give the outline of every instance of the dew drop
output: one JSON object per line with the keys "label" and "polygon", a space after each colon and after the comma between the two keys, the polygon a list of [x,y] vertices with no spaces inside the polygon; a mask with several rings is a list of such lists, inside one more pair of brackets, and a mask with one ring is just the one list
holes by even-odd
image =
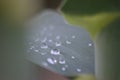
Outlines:
{"label": "dew drop", "polygon": [[77,72],[81,72],[81,69],[77,68]]}
{"label": "dew drop", "polygon": [[61,42],[57,42],[56,41],[55,46],[61,46]]}
{"label": "dew drop", "polygon": [[39,50],[34,50],[35,52],[39,52]]}
{"label": "dew drop", "polygon": [[77,36],[72,36],[73,39],[77,38],[75,37]]}
{"label": "dew drop", "polygon": [[66,44],[71,44],[71,42],[70,41],[66,41]]}
{"label": "dew drop", "polygon": [[92,43],[89,43],[88,46],[92,46]]}
{"label": "dew drop", "polygon": [[42,43],[41,48],[43,49],[47,49],[48,47],[46,43]]}
{"label": "dew drop", "polygon": [[65,60],[61,58],[59,61],[60,64],[65,64],[67,62]]}
{"label": "dew drop", "polygon": [[57,49],[53,49],[49,52],[53,55],[60,55],[60,51]]}
{"label": "dew drop", "polygon": [[51,40],[51,39],[47,41],[49,42],[54,42]]}
{"label": "dew drop", "polygon": [[71,56],[72,59],[75,59],[75,56]]}
{"label": "dew drop", "polygon": [[61,68],[63,72],[64,71],[67,69],[64,67]]}
{"label": "dew drop", "polygon": [[41,42],[43,43],[47,41],[47,38],[44,38]]}
{"label": "dew drop", "polygon": [[65,65],[66,68],[68,68],[68,65]]}
{"label": "dew drop", "polygon": [[43,52],[39,54],[44,55],[48,53],[43,53]]}
{"label": "dew drop", "polygon": [[48,63],[52,64],[56,64],[57,62],[57,60],[53,58],[47,58]]}
{"label": "dew drop", "polygon": [[35,48],[35,46],[31,46],[30,48],[31,50]]}

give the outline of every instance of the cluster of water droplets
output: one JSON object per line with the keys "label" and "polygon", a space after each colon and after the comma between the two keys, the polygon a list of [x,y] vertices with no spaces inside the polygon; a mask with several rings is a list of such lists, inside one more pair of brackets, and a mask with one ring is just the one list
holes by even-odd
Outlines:
{"label": "cluster of water droplets", "polygon": [[34,63],[38,65],[48,69],[55,72],[59,73],[63,75],[71,76],[72,75],[76,75],[80,73],[86,73],[90,72],[90,73],[94,71],[93,68],[94,63],[93,48],[93,44],[88,34],[85,30],[80,27],[77,27],[66,24],[66,22],[62,16],[55,12],[55,14],[52,10],[52,12],[46,11],[48,12],[44,12],[40,17],[39,15],[31,21],[30,22],[28,25],[30,28],[29,28],[27,37],[28,39],[27,44],[28,58]]}
{"label": "cluster of water droplets", "polygon": [[[76,58],[77,57],[73,55],[69,56],[65,56],[65,52],[60,49],[60,47],[63,47],[64,45],[68,45],[68,46],[75,43],[71,42],[78,37],[80,36],[72,35],[71,36],[69,39],[68,36],[64,36],[64,37],[57,34],[54,38],[55,39],[51,38],[50,37],[54,34],[50,33],[46,35],[48,36],[44,35],[46,36],[43,36],[44,34],[47,29],[48,28],[43,28],[43,31],[42,29],[41,33],[38,34],[34,40],[35,41],[31,41],[29,45],[30,46],[29,49],[29,53],[33,53],[32,54],[36,53],[41,55],[41,57],[46,58],[42,61],[41,59],[42,63],[42,66],[47,67],[51,66],[49,65],[55,65],[53,66],[60,65],[60,70],[64,72],[64,71],[69,70],[69,67],[74,64],[69,64],[68,65],[69,61],[67,61],[67,57],[68,57],[72,60],[75,60]],[[82,70],[80,67],[76,67],[74,70],[79,73],[83,71]],[[90,42],[86,46],[90,47],[94,45]],[[64,40],[65,41],[61,41],[61,40],[61,38],[65,38],[63,39],[62,40]],[[53,30],[53,27],[50,27],[51,30]],[[41,35],[44,37],[41,38]]]}

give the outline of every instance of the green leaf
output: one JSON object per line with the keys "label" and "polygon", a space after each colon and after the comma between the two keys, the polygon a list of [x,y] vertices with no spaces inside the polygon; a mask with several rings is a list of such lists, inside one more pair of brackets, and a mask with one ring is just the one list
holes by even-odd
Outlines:
{"label": "green leaf", "polygon": [[63,14],[67,21],[71,24],[78,25],[83,27],[89,31],[93,38],[94,37],[95,37],[97,33],[98,33],[105,27],[110,23],[116,19],[120,14],[119,15],[120,6],[118,5],[118,1],[110,0],[67,0],[66,4],[63,6],[62,11]]}
{"label": "green leaf", "polygon": [[73,80],[95,80],[95,77],[92,75],[86,74],[82,74],[84,75],[81,75],[77,77],[75,77],[77,78]]}
{"label": "green leaf", "polygon": [[119,6],[120,0],[67,0],[65,6],[63,6],[62,11],[66,13],[73,14],[77,14],[86,15],[87,13],[87,15],[99,13],[104,12],[116,12],[120,11],[120,4]]}

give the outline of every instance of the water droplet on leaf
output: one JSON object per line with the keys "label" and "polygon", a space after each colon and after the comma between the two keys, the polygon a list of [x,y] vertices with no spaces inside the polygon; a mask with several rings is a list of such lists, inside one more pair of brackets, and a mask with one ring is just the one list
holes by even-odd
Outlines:
{"label": "water droplet on leaf", "polygon": [[72,36],[73,40],[76,36]]}
{"label": "water droplet on leaf", "polygon": [[81,68],[80,70],[78,67],[77,72],[81,72]]}
{"label": "water droplet on leaf", "polygon": [[35,48],[35,46],[31,46],[30,48],[31,50]]}
{"label": "water droplet on leaf", "polygon": [[52,40],[48,40],[48,42],[54,42]]}
{"label": "water droplet on leaf", "polygon": [[66,68],[68,68],[68,65],[65,65]]}
{"label": "water droplet on leaf", "polygon": [[57,60],[53,58],[47,58],[47,62],[51,64],[56,64],[57,62]]}
{"label": "water droplet on leaf", "polygon": [[57,49],[53,49],[49,52],[53,55],[60,55],[60,51]]}
{"label": "water droplet on leaf", "polygon": [[48,45],[46,43],[42,43],[41,48],[43,49],[47,49],[48,47]]}
{"label": "water droplet on leaf", "polygon": [[88,46],[92,46],[92,43],[89,43]]}
{"label": "water droplet on leaf", "polygon": [[43,52],[39,54],[44,55],[48,53],[43,53]]}
{"label": "water droplet on leaf", "polygon": [[61,58],[59,61],[60,64],[65,64],[67,62],[65,60]]}
{"label": "water droplet on leaf", "polygon": [[66,44],[71,44],[71,42],[70,41],[66,41]]}
{"label": "water droplet on leaf", "polygon": [[64,71],[67,69],[64,67],[61,68],[63,72]]}
{"label": "water droplet on leaf", "polygon": [[44,39],[40,41],[43,43],[47,41],[47,38],[44,38]]}
{"label": "water droplet on leaf", "polygon": [[61,46],[61,42],[56,42],[55,45],[57,46]]}
{"label": "water droplet on leaf", "polygon": [[73,59],[75,59],[75,56],[70,57]]}
{"label": "water droplet on leaf", "polygon": [[39,52],[39,50],[34,50],[35,52]]}

